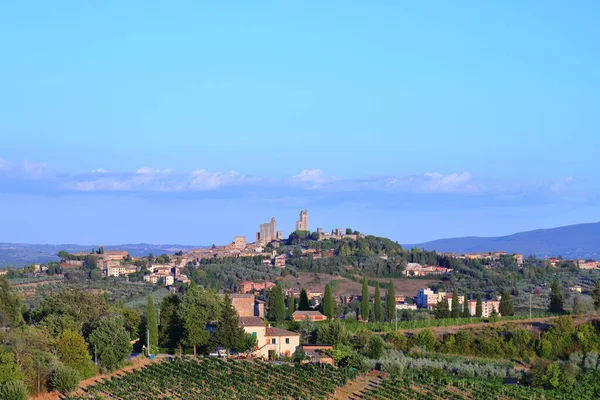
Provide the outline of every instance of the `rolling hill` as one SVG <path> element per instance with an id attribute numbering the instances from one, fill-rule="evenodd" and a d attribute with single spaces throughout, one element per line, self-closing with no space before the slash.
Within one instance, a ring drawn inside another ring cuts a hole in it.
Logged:
<path id="1" fill-rule="evenodd" d="M 468 237 L 441 239 L 414 245 L 408 245 L 403 247 L 416 247 L 443 252 L 467 253 L 474 252 L 505 251 L 511 253 L 521 253 L 527 256 L 533 254 L 539 257 L 549 257 L 561 255 L 566 258 L 600 258 L 600 222 L 573 225 L 549 229 L 542 229 L 517 233 L 508 236 L 492 237 Z"/>

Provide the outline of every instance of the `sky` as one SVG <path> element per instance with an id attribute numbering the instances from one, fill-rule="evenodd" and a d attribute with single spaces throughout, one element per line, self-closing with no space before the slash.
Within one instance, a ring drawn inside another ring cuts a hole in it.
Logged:
<path id="1" fill-rule="evenodd" d="M 230 243 L 237 234 L 253 239 L 259 224 L 275 216 L 285 236 L 292 231 L 300 210 L 308 208 L 310 229 L 350 228 L 408 243 L 458 236 L 491 236 L 578 223 L 600 221 L 600 173 L 597 156 L 600 139 L 600 2 L 586 0 L 567 2 L 555 0 L 516 2 L 441 1 L 421 2 L 380 1 L 224 2 L 182 1 L 169 2 L 115 1 L 63 1 L 2 2 L 0 13 L 0 242 L 103 244 L 140 243 L 205 245 Z"/>

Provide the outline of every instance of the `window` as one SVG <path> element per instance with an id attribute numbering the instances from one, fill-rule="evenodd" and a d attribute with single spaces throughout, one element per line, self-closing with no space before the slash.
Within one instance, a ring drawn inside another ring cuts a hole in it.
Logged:
<path id="1" fill-rule="evenodd" d="M 256 338 L 257 336 L 257 332 L 252 332 L 252 336 Z"/>
<path id="2" fill-rule="evenodd" d="M 276 339 L 274 338 L 271 339 L 271 344 L 276 344 Z"/>
<path id="3" fill-rule="evenodd" d="M 290 343 L 290 339 L 288 338 L 286 338 L 285 341 L 286 344 L 289 344 Z"/>

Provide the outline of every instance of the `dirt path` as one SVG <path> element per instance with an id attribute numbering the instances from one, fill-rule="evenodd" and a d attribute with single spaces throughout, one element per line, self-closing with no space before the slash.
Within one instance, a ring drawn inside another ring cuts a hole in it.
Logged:
<path id="1" fill-rule="evenodd" d="M 364 394 L 368 391 L 373 389 L 380 385 L 382 381 L 385 377 L 384 373 L 374 371 L 369 373 L 360 375 L 353 381 L 348 383 L 344 386 L 337 389 L 336 394 L 331 398 L 337 400 L 355 400 L 362 399 Z"/>
<path id="2" fill-rule="evenodd" d="M 83 389 L 95 384 L 103 380 L 114 376 L 119 375 L 139 369 L 156 362 L 162 361 L 164 357 L 159 357 L 152 361 L 144 356 L 140 356 L 130 360 L 132 364 L 111 373 L 99 375 L 93 377 L 82 381 L 79 384 L 79 389 L 72 394 L 83 395 L 84 393 Z M 58 400 L 62 398 L 59 392 L 53 392 L 49 393 L 45 393 L 38 396 L 30 396 L 30 400 Z"/>

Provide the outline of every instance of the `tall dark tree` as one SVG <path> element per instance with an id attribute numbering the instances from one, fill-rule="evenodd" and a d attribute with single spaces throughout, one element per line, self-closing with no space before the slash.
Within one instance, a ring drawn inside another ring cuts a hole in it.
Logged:
<path id="1" fill-rule="evenodd" d="M 269 319 L 280 323 L 285 320 L 286 314 L 285 302 L 281 286 L 277 283 L 272 289 L 269 296 Z"/>
<path id="2" fill-rule="evenodd" d="M 360 310 L 361 316 L 364 321 L 368 321 L 370 308 L 370 298 L 367 281 L 365 276 L 363 276 L 362 283 L 361 302 L 360 306 Z"/>
<path id="3" fill-rule="evenodd" d="M 467 298 L 467 296 L 466 295 L 464 301 L 463 305 L 463 309 L 461 315 L 462 318 L 470 318 L 471 316 L 469 308 L 469 301 Z"/>
<path id="4" fill-rule="evenodd" d="M 385 312 L 387 321 L 391 321 L 395 319 L 396 311 L 396 300 L 395 287 L 393 281 L 390 280 L 387 287 L 386 296 L 386 303 L 385 307 L 387 312 Z"/>
<path id="5" fill-rule="evenodd" d="M 600 280 L 598 281 L 596 281 L 592 292 L 592 295 L 595 309 L 597 310 L 600 309 Z"/>
<path id="6" fill-rule="evenodd" d="M 383 312 L 381 299 L 380 290 L 379 286 L 377 285 L 375 290 L 374 307 L 374 317 L 376 322 L 382 322 L 383 320 Z"/>
<path id="7" fill-rule="evenodd" d="M 329 284 L 326 284 L 324 294 L 323 303 L 323 312 L 330 320 L 333 319 L 334 315 L 334 300 L 331 287 Z"/>
<path id="8" fill-rule="evenodd" d="M 558 279 L 555 279 L 552 284 L 551 289 L 550 300 L 549 311 L 553 313 L 560 313 L 564 312 L 564 303 L 562 291 L 559 283 Z"/>
<path id="9" fill-rule="evenodd" d="M 232 349 L 242 349 L 244 342 L 244 336 L 245 332 L 243 328 L 239 327 L 239 319 L 236 311 L 232 304 L 231 297 L 227 293 L 223 299 L 217 330 L 215 334 L 215 340 L 217 344 L 224 347 L 229 350 Z"/>
<path id="10" fill-rule="evenodd" d="M 288 316 L 291 320 L 293 314 L 295 311 L 295 297 L 290 295 L 288 298 Z"/>
<path id="11" fill-rule="evenodd" d="M 461 314 L 459 299 L 457 290 L 456 287 L 453 291 L 453 295 L 451 305 L 451 317 L 454 318 L 459 318 Z"/>
<path id="12" fill-rule="evenodd" d="M 478 293 L 477 298 L 476 305 L 475 316 L 479 318 L 482 317 L 483 311 L 482 298 L 481 293 Z"/>
<path id="13" fill-rule="evenodd" d="M 159 344 L 161 347 L 170 348 L 176 348 L 183 337 L 181 335 L 183 329 L 181 320 L 178 315 L 178 308 L 181 301 L 180 297 L 175 294 L 171 294 L 163 299 L 160 307 Z"/>
<path id="14" fill-rule="evenodd" d="M 505 289 L 504 289 L 501 297 L 499 309 L 499 313 L 503 316 L 513 316 L 514 314 L 514 310 L 513 301 L 509 290 Z"/>
<path id="15" fill-rule="evenodd" d="M 152 297 L 148 295 L 147 304 L 147 310 L 146 317 L 150 349 L 148 349 L 148 354 L 154 354 L 158 349 L 158 318 Z"/>
<path id="16" fill-rule="evenodd" d="M 300 299 L 298 309 L 300 311 L 305 311 L 310 310 L 309 300 L 308 297 L 307 293 L 305 289 L 302 289 L 300 295 Z"/>

